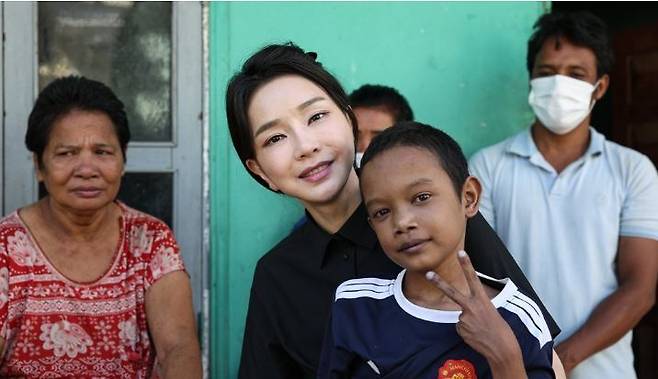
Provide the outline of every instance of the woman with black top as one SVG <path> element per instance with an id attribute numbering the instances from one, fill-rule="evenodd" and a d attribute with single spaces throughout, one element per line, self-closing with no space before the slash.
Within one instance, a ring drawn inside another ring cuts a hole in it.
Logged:
<path id="1" fill-rule="evenodd" d="M 265 47 L 249 58 L 238 73 L 230 80 L 226 95 L 227 118 L 233 144 L 242 163 L 254 179 L 271 190 L 297 198 L 306 209 L 308 221 L 281 241 L 258 261 L 252 285 L 239 373 L 239 378 L 304 378 L 316 375 L 324 331 L 329 315 L 336 286 L 347 279 L 387 273 L 396 273 L 402 270 L 384 255 L 368 222 L 359 191 L 359 180 L 354 166 L 356 119 L 348 103 L 348 98 L 338 81 L 317 62 L 315 53 L 307 53 L 290 43 Z M 554 336 L 559 330 L 509 253 L 479 213 L 467 224 L 466 249 L 477 271 L 498 278 L 510 277 L 523 291 L 540 304 Z"/>

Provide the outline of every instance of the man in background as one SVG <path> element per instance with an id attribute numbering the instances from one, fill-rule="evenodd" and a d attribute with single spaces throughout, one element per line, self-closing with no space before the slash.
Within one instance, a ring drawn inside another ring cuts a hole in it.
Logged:
<path id="1" fill-rule="evenodd" d="M 546 14 L 539 19 L 528 43 L 527 66 L 531 79 L 529 101 L 537 118 L 530 128 L 474 155 L 470 163 L 471 172 L 482 181 L 483 191 L 480 210 L 506 244 L 562 330 L 556 341 L 556 350 L 570 378 L 635 378 L 630 331 L 655 302 L 656 279 L 658 275 L 658 176 L 652 162 L 642 154 L 609 141 L 590 126 L 591 110 L 608 88 L 613 56 L 604 23 L 589 13 Z"/>
<path id="2" fill-rule="evenodd" d="M 400 121 L 413 121 L 414 117 L 413 112 L 407 101 L 396 89 L 387 86 L 379 85 L 366 84 L 352 92 L 349 96 L 350 103 L 352 107 L 358 122 L 358 132 L 356 161 L 358 166 L 364 152 L 373 138 L 387 128 Z"/>

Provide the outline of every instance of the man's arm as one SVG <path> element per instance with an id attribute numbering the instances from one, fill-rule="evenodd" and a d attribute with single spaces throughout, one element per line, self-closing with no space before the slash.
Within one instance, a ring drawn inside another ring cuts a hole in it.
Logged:
<path id="1" fill-rule="evenodd" d="M 557 352 L 561 359 L 566 372 L 569 373 L 576 365 L 597 352 L 615 343 L 637 324 L 642 317 L 654 304 L 656 295 L 655 291 L 658 274 L 658 241 L 646 238 L 630 237 L 620 237 L 617 261 L 617 273 L 619 285 L 618 289 L 600 303 L 594 310 L 585 324 L 571 336 L 556 347 Z"/>
<path id="2" fill-rule="evenodd" d="M 183 270 L 167 274 L 155 282 L 148 290 L 146 297 L 146 312 L 149 329 L 154 341 L 161 377 L 166 378 L 202 378 L 202 371 L 200 353 L 196 332 L 192 302 L 192 292 L 188 276 Z"/>

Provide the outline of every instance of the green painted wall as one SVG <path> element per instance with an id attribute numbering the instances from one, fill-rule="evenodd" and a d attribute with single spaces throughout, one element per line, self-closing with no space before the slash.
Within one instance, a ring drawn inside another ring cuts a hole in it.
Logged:
<path id="1" fill-rule="evenodd" d="M 396 87 L 409 99 L 418 120 L 440 127 L 456 138 L 468 156 L 480 148 L 498 141 L 528 125 L 533 116 L 526 102 L 528 83 L 525 62 L 526 43 L 533 22 L 547 7 L 546 3 L 447 3 L 375 2 L 235 3 L 213 2 L 210 6 L 210 60 L 211 160 L 210 164 L 211 192 L 211 370 L 213 378 L 236 378 L 246 309 L 254 265 L 260 256 L 289 231 L 302 212 L 302 208 L 290 200 L 259 187 L 244 171 L 231 145 L 224 112 L 224 91 L 229 78 L 252 52 L 268 43 L 294 41 L 305 49 L 318 52 L 318 59 L 339 78 L 348 92 L 365 83 L 379 83 Z"/>

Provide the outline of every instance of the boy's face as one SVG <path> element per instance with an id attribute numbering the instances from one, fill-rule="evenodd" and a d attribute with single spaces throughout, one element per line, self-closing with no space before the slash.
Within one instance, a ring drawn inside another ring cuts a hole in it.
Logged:
<path id="1" fill-rule="evenodd" d="M 398 146 L 379 154 L 364 167 L 361 176 L 361 186 L 370 221 L 384 251 L 391 260 L 410 271 L 424 272 L 438 268 L 446 258 L 463 249 L 466 220 L 477 212 L 480 188 L 478 180 L 469 176 L 460 195 L 456 193 L 451 180 L 435 155 L 425 149 L 405 146 Z"/>

